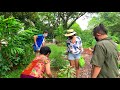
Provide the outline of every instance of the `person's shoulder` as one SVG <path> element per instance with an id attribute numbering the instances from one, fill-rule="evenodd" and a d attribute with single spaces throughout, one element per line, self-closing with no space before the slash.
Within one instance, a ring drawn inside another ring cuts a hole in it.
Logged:
<path id="1" fill-rule="evenodd" d="M 44 38 L 43 34 L 38 34 L 38 38 Z"/>
<path id="2" fill-rule="evenodd" d="M 99 41 L 95 44 L 98 45 L 100 45 L 104 43 L 104 41 Z"/>
<path id="3" fill-rule="evenodd" d="M 98 44 L 105 44 L 109 43 L 109 40 L 108 39 L 104 39 L 99 41 L 98 40 Z"/>
<path id="4" fill-rule="evenodd" d="M 50 60 L 49 59 L 45 59 L 44 62 L 45 64 L 50 63 Z"/>
<path id="5" fill-rule="evenodd" d="M 70 39 L 69 38 L 65 41 L 68 43 L 70 43 Z"/>
<path id="6" fill-rule="evenodd" d="M 99 46 L 103 46 L 107 44 L 108 44 L 108 39 L 107 41 L 105 40 L 100 40 L 102 41 L 98 41 L 96 45 Z"/>
<path id="7" fill-rule="evenodd" d="M 45 64 L 49 63 L 50 61 L 51 60 L 47 57 L 45 56 L 42 58 Z"/>
<path id="8" fill-rule="evenodd" d="M 38 36 L 43 36 L 43 34 L 38 34 Z"/>
<path id="9" fill-rule="evenodd" d="M 78 38 L 80 38 L 80 36 L 75 36 Z"/>
<path id="10" fill-rule="evenodd" d="M 77 39 L 81 40 L 80 36 L 76 36 Z"/>

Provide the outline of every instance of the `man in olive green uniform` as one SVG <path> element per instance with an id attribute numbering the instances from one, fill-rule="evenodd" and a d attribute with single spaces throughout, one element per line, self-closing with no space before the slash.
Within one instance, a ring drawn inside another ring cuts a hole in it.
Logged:
<path id="1" fill-rule="evenodd" d="M 97 42 L 94 48 L 93 55 L 92 59 L 91 60 L 92 67 L 91 76 L 93 78 L 117 78 L 119 74 L 118 73 L 118 53 L 116 45 L 107 35 L 107 31 L 106 30 L 102 24 L 100 24 L 100 25 L 94 28 L 93 30 L 93 34 Z"/>

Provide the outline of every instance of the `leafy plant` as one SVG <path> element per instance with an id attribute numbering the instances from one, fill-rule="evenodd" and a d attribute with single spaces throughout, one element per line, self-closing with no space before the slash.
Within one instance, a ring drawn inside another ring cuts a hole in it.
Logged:
<path id="1" fill-rule="evenodd" d="M 33 51 L 31 47 L 32 47 L 33 42 L 33 38 L 32 40 L 34 33 L 32 32 L 36 30 L 35 29 L 25 30 L 24 29 L 25 26 L 24 25 L 20 20 L 13 18 L 15 17 L 4 18 L 4 16 L 0 16 L 0 36 L 1 34 L 0 41 L 0 56 L 1 54 L 0 59 L 1 61 L 0 62 L 1 63 L 0 66 L 0 75 L 5 75 L 6 72 L 9 71 L 16 66 L 20 64 L 28 64 L 25 62 L 29 62 L 33 57 L 32 53 L 31 52 Z"/>
<path id="2" fill-rule="evenodd" d="M 58 76 L 56 77 L 61 78 L 74 78 L 75 76 L 75 69 L 68 65 L 66 66 L 65 66 L 61 69 L 58 71 Z"/>

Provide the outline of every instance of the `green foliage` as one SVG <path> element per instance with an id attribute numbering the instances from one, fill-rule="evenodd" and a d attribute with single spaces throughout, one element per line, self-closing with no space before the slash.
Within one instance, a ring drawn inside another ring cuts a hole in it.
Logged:
<path id="1" fill-rule="evenodd" d="M 21 73 L 25 67 L 26 66 L 19 66 L 19 67 L 15 69 L 12 71 L 7 72 L 6 75 L 1 77 L 2 78 L 20 78 Z"/>
<path id="2" fill-rule="evenodd" d="M 118 12 L 99 12 L 97 17 L 93 17 L 89 22 L 88 27 L 92 27 L 88 29 L 93 29 L 95 26 L 101 24 L 99 23 L 103 23 L 106 28 L 111 35 L 112 36 L 117 36 L 119 39 L 118 38 L 117 42 L 120 43 L 120 35 L 119 36 L 120 28 L 119 30 L 120 24 L 120 19 L 119 21 L 120 17 L 120 13 Z"/>
<path id="3" fill-rule="evenodd" d="M 116 36 L 110 36 L 114 42 L 118 43 L 119 42 L 119 38 Z"/>
<path id="4" fill-rule="evenodd" d="M 66 38 L 64 35 L 65 34 L 65 30 L 64 30 L 62 25 L 61 25 L 54 31 L 55 37 L 56 40 L 58 40 L 56 41 L 60 43 L 65 42 Z"/>
<path id="5" fill-rule="evenodd" d="M 60 78 L 75 78 L 75 69 L 68 65 L 66 66 L 65 66 L 61 69 L 58 71 L 57 77 Z"/>
<path id="6" fill-rule="evenodd" d="M 119 70 L 120 68 L 120 63 L 119 65 Z"/>
<path id="7" fill-rule="evenodd" d="M 5 60 L 0 52 L 0 76 L 5 75 L 7 74 L 5 73 L 11 69 L 9 68 L 13 66 L 12 65 L 10 61 L 9 60 Z"/>
<path id="8" fill-rule="evenodd" d="M 11 16 L 16 17 L 14 18 L 18 19 L 25 24 L 26 27 L 24 28 L 27 28 L 33 26 L 34 26 L 34 22 L 37 21 L 38 21 L 38 12 L 0 12 L 0 15 L 4 15 L 6 19 L 7 18 Z"/>
<path id="9" fill-rule="evenodd" d="M 10 70 L 15 66 L 19 65 L 20 64 L 28 64 L 25 62 L 29 62 L 33 57 L 32 53 L 30 52 L 34 51 L 32 49 L 33 39 L 32 39 L 34 34 L 32 30 L 24 30 L 23 27 L 24 29 L 24 24 L 22 23 L 18 20 L 13 17 L 5 18 L 3 17 L 5 16 L 0 16 L 0 33 L 2 36 L 0 38 L 0 43 L 2 43 L 2 45 L 0 47 L 1 48 L 0 53 L 1 57 L 0 58 L 1 62 L 0 67 L 0 75 L 5 75 L 6 72 Z M 3 43 L 4 41 L 4 45 Z"/>
<path id="10" fill-rule="evenodd" d="M 118 51 L 120 51 L 120 44 L 117 45 Z"/>
<path id="11" fill-rule="evenodd" d="M 23 24 L 24 23 L 22 23 L 18 20 L 13 17 L 10 17 L 5 19 L 4 16 L 0 16 L 0 36 L 1 34 L 0 40 L 3 39 L 7 40 L 11 40 L 11 37 L 10 36 L 14 37 L 14 35 L 15 37 L 17 33 L 23 26 L 24 28 Z"/>
<path id="12" fill-rule="evenodd" d="M 99 19 L 101 18 L 99 18 L 95 16 L 93 17 L 92 18 L 88 23 L 88 29 L 92 29 L 101 22 L 103 22 Z"/>
<path id="13" fill-rule="evenodd" d="M 80 33 L 81 40 L 82 38 L 83 47 L 86 48 L 90 47 L 94 47 L 94 46 L 96 42 L 92 35 L 90 30 L 85 30 Z"/>
<path id="14" fill-rule="evenodd" d="M 4 75 L 5 73 L 6 72 L 11 69 L 9 68 L 12 67 L 12 66 L 17 63 L 13 63 L 12 61 L 14 60 L 10 58 L 13 56 L 15 59 L 15 57 L 17 58 L 16 54 L 17 55 L 18 53 L 18 55 L 23 53 L 24 52 L 23 49 L 22 49 L 18 47 L 17 46 L 16 40 L 17 36 L 18 33 L 17 33 L 23 26 L 23 24 L 18 20 L 13 17 L 10 17 L 5 19 L 4 16 L 0 16 L 0 33 L 3 35 L 0 37 L 0 41 L 1 43 L 5 42 L 6 43 L 1 45 L 1 49 L 0 54 L 3 56 L 0 58 L 2 61 L 1 60 L 0 71 L 0 75 Z"/>
<path id="15" fill-rule="evenodd" d="M 49 32 L 49 38 L 53 38 L 54 36 L 54 31 L 52 30 L 57 30 L 57 28 L 61 25 L 63 27 L 63 31 L 70 28 L 75 22 L 79 17 L 83 16 L 86 12 L 0 12 L 0 15 L 4 15 L 6 17 L 4 18 L 9 18 L 9 16 L 14 17 L 24 23 L 25 27 L 23 28 L 28 29 L 29 27 L 33 27 L 37 29 L 38 30 L 48 30 Z M 2 35 L 1 32 L 0 35 Z"/>
<path id="16" fill-rule="evenodd" d="M 80 27 L 77 23 L 75 23 L 71 26 L 72 30 L 73 28 L 79 37 L 82 31 Z"/>
<path id="17" fill-rule="evenodd" d="M 51 67 L 62 68 L 68 64 L 70 63 L 66 60 L 64 60 L 63 55 L 63 54 L 65 51 L 65 47 L 60 47 L 56 45 L 52 44 L 50 45 L 49 45 L 51 49 L 50 60 L 51 58 Z"/>

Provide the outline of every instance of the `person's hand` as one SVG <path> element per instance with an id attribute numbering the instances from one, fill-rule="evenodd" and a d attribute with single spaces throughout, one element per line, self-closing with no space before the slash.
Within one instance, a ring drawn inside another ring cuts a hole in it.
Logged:
<path id="1" fill-rule="evenodd" d="M 36 49 L 40 51 L 40 48 Z"/>
<path id="2" fill-rule="evenodd" d="M 40 50 L 40 46 L 39 48 L 37 44 L 36 43 L 36 48 L 39 52 Z"/>
<path id="3" fill-rule="evenodd" d="M 79 48 L 80 51 L 83 52 L 83 48 Z"/>
<path id="4" fill-rule="evenodd" d="M 37 50 L 40 51 L 40 47 L 36 47 Z"/>

